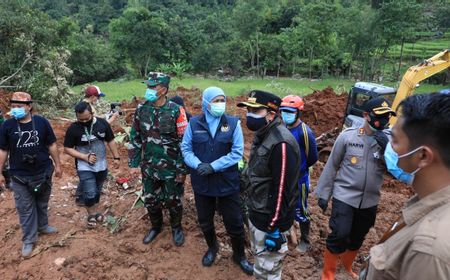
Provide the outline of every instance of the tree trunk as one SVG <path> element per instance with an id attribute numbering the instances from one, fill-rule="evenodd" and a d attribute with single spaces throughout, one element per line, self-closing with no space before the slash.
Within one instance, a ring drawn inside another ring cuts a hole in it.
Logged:
<path id="1" fill-rule="evenodd" d="M 257 66 L 257 75 L 260 76 L 261 76 L 260 69 L 260 63 L 259 46 L 259 32 L 257 32 L 256 35 L 256 58 L 257 62 L 256 60 Z"/>
<path id="2" fill-rule="evenodd" d="M 402 37 L 401 46 L 401 50 L 400 55 L 398 68 L 396 80 L 398 80 L 400 75 L 401 67 L 403 53 L 404 41 L 404 37 Z"/>
<path id="3" fill-rule="evenodd" d="M 313 47 L 310 47 L 309 63 L 309 77 L 311 80 L 312 76 L 312 65 L 313 51 Z"/>

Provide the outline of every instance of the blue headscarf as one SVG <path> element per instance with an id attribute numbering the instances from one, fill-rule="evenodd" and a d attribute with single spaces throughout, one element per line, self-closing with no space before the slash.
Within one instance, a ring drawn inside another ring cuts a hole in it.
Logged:
<path id="1" fill-rule="evenodd" d="M 211 135 L 214 137 L 215 134 L 221 118 L 219 117 L 214 117 L 210 112 L 208 108 L 209 105 L 212 100 L 218 96 L 223 96 L 226 98 L 225 94 L 223 90 L 217 87 L 209 87 L 203 91 L 202 100 L 202 109 L 205 115 L 206 119 Z"/>

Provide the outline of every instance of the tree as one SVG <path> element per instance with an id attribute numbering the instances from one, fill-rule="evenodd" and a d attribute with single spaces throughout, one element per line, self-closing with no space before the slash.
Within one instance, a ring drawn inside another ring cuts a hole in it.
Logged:
<path id="1" fill-rule="evenodd" d="M 134 67 L 141 76 L 145 76 L 151 67 L 154 68 L 161 63 L 167 62 L 164 57 L 165 51 L 165 45 L 166 37 L 169 31 L 168 26 L 163 18 L 155 13 L 151 13 L 147 8 L 127 8 L 121 17 L 112 21 L 110 25 L 110 37 L 111 41 L 118 51 L 122 52 L 125 58 L 129 59 Z"/>

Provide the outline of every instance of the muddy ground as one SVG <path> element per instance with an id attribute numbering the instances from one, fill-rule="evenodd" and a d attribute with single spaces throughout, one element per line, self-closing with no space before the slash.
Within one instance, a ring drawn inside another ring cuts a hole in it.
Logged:
<path id="1" fill-rule="evenodd" d="M 220 240 L 220 253 L 215 265 L 209 268 L 202 267 L 201 259 L 206 249 L 206 245 L 196 221 L 196 213 L 189 178 L 185 185 L 185 207 L 183 223 L 187 242 L 181 247 L 175 247 L 172 242 L 170 228 L 166 219 L 163 231 L 154 243 L 147 245 L 142 244 L 143 236 L 149 228 L 149 222 L 143 207 L 130 210 L 137 197 L 134 193 L 140 189 L 139 180 L 132 177 L 127 190 L 115 183 L 116 178 L 129 177 L 126 162 L 126 148 L 121 146 L 122 167 L 118 170 L 111 170 L 101 201 L 101 210 L 112 217 L 121 218 L 121 223 L 112 223 L 92 229 L 86 229 L 86 212 L 74 204 L 74 195 L 77 179 L 74 167 L 74 160 L 62 152 L 62 141 L 69 122 L 53 119 L 52 124 L 58 138 L 64 173 L 62 178 L 55 178 L 52 195 L 49 206 L 49 215 L 50 223 L 58 228 L 59 234 L 48 236 L 40 236 L 33 257 L 29 259 L 23 259 L 20 254 L 21 244 L 21 232 L 14 204 L 13 194 L 8 190 L 0 194 L 0 279 L 7 279 L 248 279 L 231 260 L 231 248 L 220 217 L 216 217 L 217 232 Z M 323 264 L 322 254 L 328 229 L 329 208 L 324 215 L 318 206 L 314 197 L 310 195 L 309 202 L 313 219 L 311 231 L 312 250 L 302 255 L 292 245 L 284 264 L 283 279 L 319 279 Z M 318 136 L 341 125 L 346 103 L 346 95 L 336 95 L 330 87 L 306 97 L 304 119 Z M 356 262 L 356 270 L 359 271 L 363 258 L 387 228 L 400 214 L 400 210 L 405 200 L 413 194 L 410 189 L 386 176 L 375 226 L 369 233 Z M 201 111 L 200 94 L 199 90 L 178 88 L 177 93 L 185 98 L 188 111 L 195 115 Z M 234 105 L 246 97 L 228 98 L 228 112 L 241 116 L 245 138 L 247 156 L 253 134 L 245 128 L 245 110 L 237 109 Z M 323 163 L 318 163 L 311 175 L 311 185 L 313 190 L 323 167 Z M 350 279 L 341 269 L 336 279 Z M 2 94 L 2 110 L 7 103 Z M 116 232 L 112 233 L 112 225 L 118 225 Z M 129 108 L 135 105 L 124 104 L 123 108 Z M 130 114 L 126 114 L 125 119 L 131 120 Z"/>

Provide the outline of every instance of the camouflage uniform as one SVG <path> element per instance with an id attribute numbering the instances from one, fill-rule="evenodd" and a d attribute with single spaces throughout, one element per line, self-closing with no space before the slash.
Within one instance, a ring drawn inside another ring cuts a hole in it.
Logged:
<path id="1" fill-rule="evenodd" d="M 184 109 L 173 102 L 167 101 L 163 106 L 158 107 L 147 101 L 142 105 L 137 108 L 130 134 L 129 153 L 129 167 L 136 168 L 140 166 L 142 173 L 144 201 L 145 205 L 148 210 L 153 227 L 160 228 L 162 225 L 162 208 L 169 209 L 172 228 L 181 226 L 182 210 L 183 184 L 175 181 L 177 175 L 188 173 L 179 146 L 185 129 L 187 125 L 186 117 Z"/>

